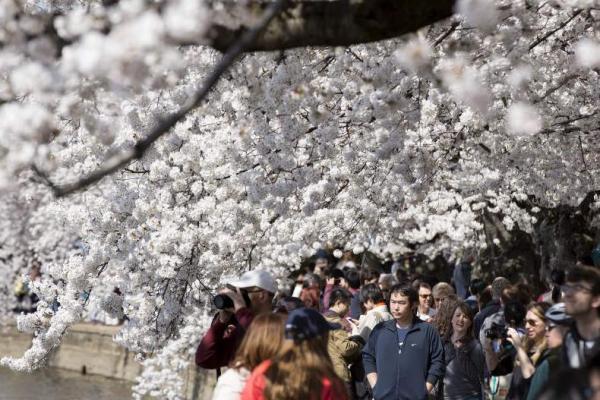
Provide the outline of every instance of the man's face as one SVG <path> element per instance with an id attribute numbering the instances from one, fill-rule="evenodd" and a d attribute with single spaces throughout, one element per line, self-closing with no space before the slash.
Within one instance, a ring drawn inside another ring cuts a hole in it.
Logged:
<path id="1" fill-rule="evenodd" d="M 431 307 L 432 294 L 430 289 L 424 287 L 420 287 L 418 292 L 419 296 L 419 304 L 421 309 L 423 310 L 427 310 Z"/>
<path id="2" fill-rule="evenodd" d="M 250 298 L 250 307 L 253 309 L 261 307 L 265 303 L 270 301 L 270 297 L 268 292 L 260 288 L 254 287 L 243 289 L 248 295 L 249 300 Z"/>
<path id="3" fill-rule="evenodd" d="M 400 293 L 393 293 L 390 298 L 390 311 L 394 319 L 401 321 L 409 321 L 412 317 L 413 313 L 412 306 L 407 296 L 404 296 Z"/>
<path id="4" fill-rule="evenodd" d="M 591 311 L 591 310 L 600 306 L 600 296 L 593 296 L 592 291 L 591 284 L 584 281 L 580 281 L 576 282 L 568 282 L 560 287 L 563 294 L 563 299 L 565 303 L 565 307 L 566 313 L 574 317 L 585 315 Z"/>

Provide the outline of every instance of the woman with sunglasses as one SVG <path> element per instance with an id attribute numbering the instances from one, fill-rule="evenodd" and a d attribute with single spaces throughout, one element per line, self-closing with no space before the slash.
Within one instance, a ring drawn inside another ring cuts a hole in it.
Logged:
<path id="1" fill-rule="evenodd" d="M 563 339 L 572 324 L 573 320 L 565 311 L 565 303 L 557 303 L 549 308 L 545 313 L 546 321 L 546 331 L 545 335 L 547 342 L 547 347 L 537 364 L 534 374 L 533 374 L 527 395 L 527 400 L 533 400 L 537 399 L 550 380 L 550 376 L 554 376 L 562 367 L 561 350 Z"/>
<path id="2" fill-rule="evenodd" d="M 525 326 L 526 334 L 523 338 L 514 328 L 509 328 L 507 332 L 507 339 L 514 347 L 516 352 L 515 359 L 515 366 L 507 399 L 522 399 L 526 398 L 530 382 L 537 366 L 541 359 L 542 355 L 547 348 L 546 331 L 547 322 L 545 314 L 550 306 L 548 303 L 540 302 L 538 303 L 532 303 L 527 309 L 527 313 L 525 319 Z"/>

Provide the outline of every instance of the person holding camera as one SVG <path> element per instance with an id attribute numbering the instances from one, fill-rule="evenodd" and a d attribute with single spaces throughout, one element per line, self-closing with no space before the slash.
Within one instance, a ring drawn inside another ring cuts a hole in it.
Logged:
<path id="1" fill-rule="evenodd" d="M 512 327 L 521 337 L 525 335 L 525 330 L 523 326 L 526 314 L 526 308 L 520 301 L 508 301 L 503 307 L 503 311 L 496 317 L 488 327 L 482 330 L 483 337 L 482 344 L 488 370 L 492 376 L 491 381 L 492 393 L 501 395 L 508 399 L 508 393 L 512 384 L 512 375 L 515 368 L 515 363 L 516 351 L 513 345 L 508 340 L 508 329 Z"/>
<path id="2" fill-rule="evenodd" d="M 541 302 L 532 304 L 528 307 L 525 319 L 525 326 L 526 334 L 523 338 L 515 328 L 507 328 L 507 340 L 515 349 L 515 365 L 508 394 L 507 399 L 524 399 L 528 391 L 530 380 L 542 355 L 547 347 L 547 342 L 545 337 L 546 329 L 546 321 L 545 314 L 550 306 L 548 303 Z"/>
<path id="3" fill-rule="evenodd" d="M 219 310 L 210 327 L 202 339 L 196 351 L 195 361 L 198 366 L 208 369 L 217 369 L 219 374 L 220 368 L 229 365 L 233 357 L 254 317 L 259 314 L 272 311 L 273 298 L 277 290 L 277 286 L 273 277 L 269 272 L 262 270 L 253 270 L 243 274 L 239 280 L 230 283 L 213 298 L 213 302 Z"/>
<path id="4" fill-rule="evenodd" d="M 547 343 L 547 348 L 542 354 L 538 361 L 533 375 L 530 382 L 526 400 L 535 400 L 539 398 L 541 393 L 550 382 L 551 378 L 555 376 L 557 372 L 561 370 L 563 366 L 561 355 L 561 349 L 564 337 L 573 322 L 572 318 L 566 314 L 564 303 L 558 303 L 551 306 L 545 313 L 546 321 L 546 331 L 545 335 Z"/>

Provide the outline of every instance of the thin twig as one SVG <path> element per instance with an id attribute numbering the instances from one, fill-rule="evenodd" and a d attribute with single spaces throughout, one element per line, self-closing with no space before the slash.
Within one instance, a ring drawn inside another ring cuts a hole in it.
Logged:
<path id="1" fill-rule="evenodd" d="M 532 102 L 537 103 L 545 99 L 552 94 L 564 86 L 572 80 L 580 76 L 579 75 L 574 73 L 566 76 L 555 86 L 549 89 L 541 96 Z"/>
<path id="2" fill-rule="evenodd" d="M 583 147 L 582 139 L 581 138 L 581 134 L 578 135 L 579 148 L 582 160 L 584 167 L 584 169 L 590 180 L 593 185 L 594 180 L 588 168 Z"/>
<path id="3" fill-rule="evenodd" d="M 459 25 L 459 22 L 454 22 L 449 29 L 436 40 L 433 45 L 435 47 L 442 43 L 442 41 L 443 41 L 455 31 Z"/>
<path id="4" fill-rule="evenodd" d="M 73 183 L 58 187 L 50 182 L 49 186 L 53 189 L 56 197 L 62 197 L 81 190 L 97 182 L 106 176 L 118 171 L 135 159 L 140 159 L 151 145 L 158 139 L 168 132 L 190 112 L 198 107 L 205 99 L 213 87 L 241 53 L 252 44 L 273 18 L 281 12 L 287 4 L 287 0 L 278 0 L 269 6 L 258 24 L 243 34 L 228 50 L 204 82 L 200 89 L 177 111 L 161 119 L 145 138 L 141 139 L 131 148 L 123 153 L 113 157 L 97 170 Z"/>
<path id="5" fill-rule="evenodd" d="M 575 18 L 583 12 L 583 10 L 577 10 L 571 17 L 556 28 L 543 36 L 539 38 L 529 46 L 529 51 L 530 51 L 537 46 L 543 42 L 555 33 L 562 29 L 568 24 Z"/>

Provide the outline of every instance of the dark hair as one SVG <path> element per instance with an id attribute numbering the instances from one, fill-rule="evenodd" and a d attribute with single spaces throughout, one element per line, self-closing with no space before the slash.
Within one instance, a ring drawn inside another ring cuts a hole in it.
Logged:
<path id="1" fill-rule="evenodd" d="M 335 288 L 331 293 L 329 300 L 329 304 L 330 306 L 334 306 L 337 302 L 341 302 L 345 304 L 349 304 L 351 303 L 352 295 L 350 292 L 345 289 L 341 288 Z"/>
<path id="2" fill-rule="evenodd" d="M 278 299 L 276 303 L 274 311 L 280 313 L 286 314 L 298 308 L 306 307 L 301 299 L 295 297 L 289 296 L 285 296 Z"/>
<path id="3" fill-rule="evenodd" d="M 566 282 L 578 282 L 582 281 L 591 284 L 592 294 L 594 296 L 600 295 L 600 272 L 594 267 L 585 266 L 581 265 L 576 265 L 567 271 L 566 278 Z"/>
<path id="4" fill-rule="evenodd" d="M 532 300 L 532 296 L 529 289 L 523 284 L 517 284 L 519 285 L 510 286 L 504 289 L 502 293 L 501 299 L 503 304 L 513 301 L 518 301 L 526 307 Z"/>
<path id="5" fill-rule="evenodd" d="M 350 288 L 355 289 L 359 289 L 361 285 L 360 275 L 358 271 L 355 269 L 349 269 L 345 272 L 344 276 Z"/>
<path id="6" fill-rule="evenodd" d="M 391 287 L 389 294 L 389 299 L 394 294 L 399 294 L 408 298 L 411 306 L 418 303 L 418 292 L 409 284 L 406 283 L 402 284 L 397 284 Z"/>
<path id="7" fill-rule="evenodd" d="M 414 284 L 413 286 L 417 291 L 422 287 L 429 290 L 432 290 L 432 286 L 428 283 L 424 281 L 418 281 L 418 280 L 414 282 L 416 282 L 419 284 Z"/>
<path id="8" fill-rule="evenodd" d="M 373 280 L 378 280 L 378 279 L 381 274 L 379 271 L 373 268 L 366 268 L 368 269 L 362 271 L 361 274 L 361 280 L 362 284 L 365 284 L 365 282 Z"/>
<path id="9" fill-rule="evenodd" d="M 486 286 L 485 282 L 481 279 L 476 278 L 471 281 L 470 287 L 469 285 L 469 290 L 471 294 L 476 296 L 478 294 L 486 288 Z"/>
<path id="10" fill-rule="evenodd" d="M 477 297 L 480 304 L 482 308 L 484 307 L 492 301 L 492 293 L 491 286 L 488 286 L 478 293 Z"/>
<path id="11" fill-rule="evenodd" d="M 405 271 L 401 265 L 395 272 L 395 276 L 399 284 L 405 284 L 409 282 L 408 274 L 406 270 Z"/>
<path id="12" fill-rule="evenodd" d="M 451 309 L 449 325 L 444 337 L 445 340 L 450 340 L 453 330 L 451 321 L 457 309 L 460 309 L 463 314 L 469 319 L 470 323 L 469 327 L 464 337 L 461 341 L 464 343 L 466 343 L 473 338 L 473 327 L 474 313 L 471 307 L 465 302 L 461 300 L 458 300 Z"/>
<path id="13" fill-rule="evenodd" d="M 377 284 L 368 284 L 363 286 L 360 292 L 360 298 L 362 303 L 365 303 L 370 300 L 375 304 L 380 303 L 385 301 L 384 296 L 381 290 Z"/>
<path id="14" fill-rule="evenodd" d="M 506 323 L 517 327 L 522 326 L 526 315 L 527 311 L 525 307 L 521 302 L 516 300 L 508 301 L 504 306 L 504 315 Z"/>
<path id="15" fill-rule="evenodd" d="M 341 270 L 336 268 L 332 268 L 334 269 L 329 270 L 326 275 L 329 277 L 337 279 L 345 277 L 344 276 L 344 272 Z"/>

